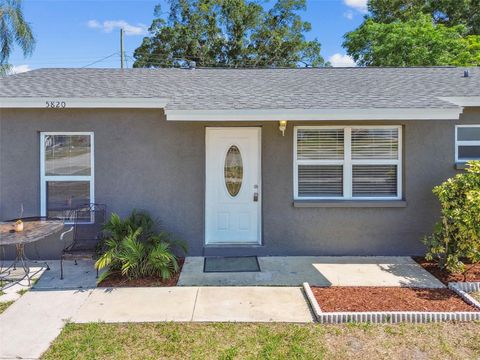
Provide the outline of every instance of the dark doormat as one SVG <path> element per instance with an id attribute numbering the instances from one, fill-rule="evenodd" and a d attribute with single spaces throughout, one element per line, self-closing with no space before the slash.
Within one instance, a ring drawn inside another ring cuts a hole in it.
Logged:
<path id="1" fill-rule="evenodd" d="M 206 257 L 204 260 L 204 273 L 214 273 L 237 272 L 261 272 L 257 256 L 238 256 L 236 257 Z"/>

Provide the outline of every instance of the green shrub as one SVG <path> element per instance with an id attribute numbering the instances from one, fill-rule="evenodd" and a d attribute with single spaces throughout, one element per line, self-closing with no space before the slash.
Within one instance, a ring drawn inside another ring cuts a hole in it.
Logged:
<path id="1" fill-rule="evenodd" d="M 465 172 L 457 175 L 434 188 L 433 192 L 439 199 L 441 206 L 441 219 L 435 226 L 433 234 L 426 236 L 423 240 L 428 249 L 426 256 L 427 260 L 437 260 L 440 267 L 445 268 L 451 272 L 463 272 L 468 271 L 464 260 L 474 266 L 480 264 L 480 161 L 470 161 Z"/>
<path id="2" fill-rule="evenodd" d="M 164 280 L 168 279 L 179 270 L 178 259 L 174 252 L 186 253 L 186 246 L 184 242 L 174 239 L 170 233 L 163 231 L 156 231 L 157 223 L 145 212 L 134 210 L 130 216 L 123 220 L 114 212 L 104 227 L 103 239 L 100 248 L 100 256 L 95 265 L 97 269 L 109 268 L 99 277 L 98 283 L 102 281 L 113 273 L 121 272 L 121 274 L 129 279 L 151 276 L 159 276 Z"/>

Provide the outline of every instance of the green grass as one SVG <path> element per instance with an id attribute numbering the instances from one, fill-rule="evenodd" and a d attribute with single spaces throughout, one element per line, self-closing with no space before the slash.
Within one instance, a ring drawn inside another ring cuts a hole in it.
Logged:
<path id="1" fill-rule="evenodd" d="M 30 290 L 27 288 L 24 289 L 18 290 L 17 293 L 22 296 Z"/>
<path id="2" fill-rule="evenodd" d="M 93 323 L 91 324 L 67 324 L 63 331 L 44 355 L 43 359 L 172 359 L 348 359 L 402 359 L 417 358 L 440 359 L 469 359 L 480 358 L 480 323 L 462 323 L 379 325 L 362 324 L 330 325 L 311 324 L 307 325 L 283 324 L 249 324 L 221 323 L 211 324 L 189 323 L 113 324 Z"/>
<path id="3" fill-rule="evenodd" d="M 7 302 L 0 302 L 0 314 L 4 312 L 14 301 L 9 301 Z"/>
<path id="4" fill-rule="evenodd" d="M 475 299 L 479 301 L 480 301 L 480 291 L 471 293 L 469 294 Z"/>

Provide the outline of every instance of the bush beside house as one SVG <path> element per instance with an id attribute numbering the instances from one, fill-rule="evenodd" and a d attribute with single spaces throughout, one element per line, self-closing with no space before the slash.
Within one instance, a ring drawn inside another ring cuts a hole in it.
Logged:
<path id="1" fill-rule="evenodd" d="M 173 275 L 179 271 L 178 254 L 185 254 L 187 251 L 185 243 L 176 239 L 169 232 L 157 230 L 157 222 L 151 218 L 148 213 L 134 210 L 131 215 L 123 220 L 114 212 L 104 227 L 104 238 L 100 246 L 100 256 L 95 265 L 98 270 L 108 268 L 100 276 L 98 282 L 101 282 L 111 275 L 120 273 L 124 277 L 128 279 L 135 279 L 152 276 L 156 276 L 164 280 L 170 279 Z"/>
<path id="2" fill-rule="evenodd" d="M 457 175 L 434 188 L 433 192 L 439 199 L 441 206 L 441 220 L 436 224 L 432 234 L 423 238 L 427 248 L 426 260 L 437 260 L 439 266 L 453 273 L 460 272 L 464 274 L 480 264 L 480 161 L 470 161 L 465 172 Z"/>

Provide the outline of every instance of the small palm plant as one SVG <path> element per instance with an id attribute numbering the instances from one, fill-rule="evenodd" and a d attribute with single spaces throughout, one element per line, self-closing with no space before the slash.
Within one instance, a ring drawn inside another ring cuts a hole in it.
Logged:
<path id="1" fill-rule="evenodd" d="M 150 217 L 146 212 L 133 211 L 131 215 L 123 220 L 116 214 L 112 214 L 109 220 L 104 227 L 105 237 L 101 245 L 100 256 L 95 265 L 97 269 L 108 269 L 99 276 L 98 282 L 101 282 L 113 273 L 120 273 L 128 279 L 132 279 L 150 276 L 158 276 L 165 280 L 169 279 L 179 270 L 178 259 L 174 252 L 187 252 L 185 243 L 176 239 L 169 233 L 165 231 L 156 232 L 157 222 Z"/>

